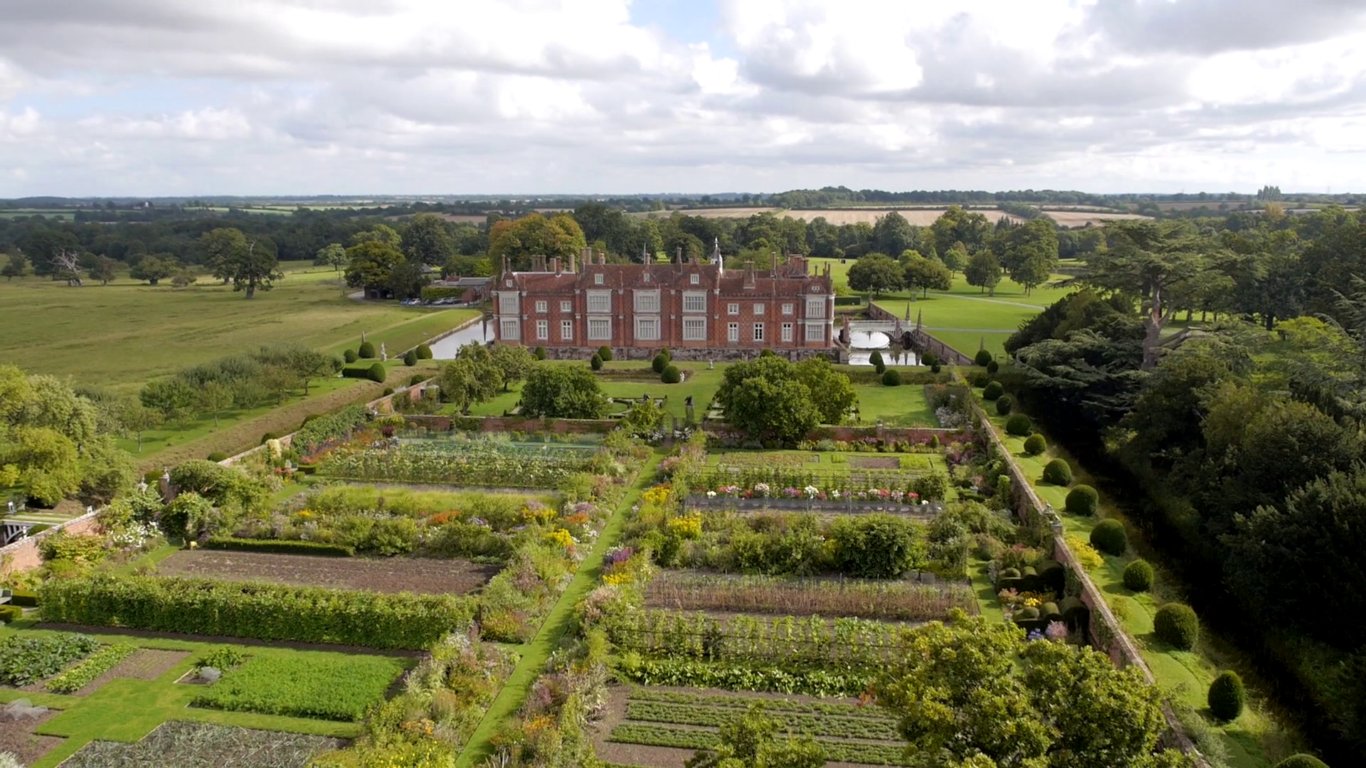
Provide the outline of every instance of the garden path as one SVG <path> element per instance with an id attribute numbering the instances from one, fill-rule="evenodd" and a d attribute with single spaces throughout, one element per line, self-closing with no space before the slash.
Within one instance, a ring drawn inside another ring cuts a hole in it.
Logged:
<path id="1" fill-rule="evenodd" d="M 638 502 L 642 492 L 653 483 L 663 453 L 656 451 L 643 465 L 637 477 L 564 592 L 532 639 L 516 649 L 522 657 L 462 751 L 456 763 L 456 768 L 471 768 L 482 763 L 492 752 L 491 738 L 505 719 L 515 714 L 525 699 L 531 686 L 543 669 L 549 657 L 571 625 L 573 607 L 597 584 L 606 552 L 617 543 L 623 530 L 631 507 Z"/>

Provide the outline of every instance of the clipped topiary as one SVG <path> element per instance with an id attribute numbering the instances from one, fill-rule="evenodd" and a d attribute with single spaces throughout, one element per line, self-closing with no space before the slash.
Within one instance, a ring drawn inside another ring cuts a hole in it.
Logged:
<path id="1" fill-rule="evenodd" d="M 982 396 L 984 400 L 993 401 L 1004 395 L 1004 389 L 1000 382 L 994 380 L 987 383 L 983 390 Z"/>
<path id="2" fill-rule="evenodd" d="M 1121 556 L 1127 549 L 1127 534 L 1122 523 L 1112 519 L 1101 520 L 1092 530 L 1089 539 L 1090 543 L 1098 550 L 1103 553 L 1115 556 Z"/>
<path id="3" fill-rule="evenodd" d="M 1146 560 L 1136 559 L 1127 565 L 1123 573 L 1123 582 L 1126 588 L 1134 592 L 1146 592 L 1151 588 L 1154 578 L 1154 571 L 1152 567 Z"/>
<path id="4" fill-rule="evenodd" d="M 882 385 L 894 387 L 901 385 L 901 377 L 899 372 L 895 369 L 886 369 L 882 375 Z"/>
<path id="5" fill-rule="evenodd" d="M 1303 753 L 1299 753 L 1286 758 L 1276 765 L 1275 768 L 1328 768 L 1327 764 L 1315 757 L 1311 755 Z"/>
<path id="6" fill-rule="evenodd" d="M 383 383 L 387 377 L 387 371 L 384 365 L 380 362 L 376 362 L 367 370 L 365 378 L 378 383 Z"/>
<path id="7" fill-rule="evenodd" d="M 411 367 L 416 365 L 418 361 L 418 355 L 416 349 L 411 349 L 404 353 L 403 360 L 405 366 Z"/>
<path id="8" fill-rule="evenodd" d="M 416 354 L 419 359 L 433 359 L 433 352 L 430 346 L 423 342 L 416 347 Z"/>
<path id="9" fill-rule="evenodd" d="M 377 357 L 375 346 L 372 342 L 366 341 L 362 341 L 358 348 L 357 353 L 359 359 L 372 359 Z"/>
<path id="10" fill-rule="evenodd" d="M 993 359 L 991 353 L 987 350 L 983 348 L 978 350 L 974 357 L 974 364 L 978 366 L 984 367 L 990 363 Z"/>
<path id="11" fill-rule="evenodd" d="M 1072 473 L 1069 464 L 1063 459 L 1053 459 L 1046 464 L 1042 474 L 1042 478 L 1044 482 L 1060 486 L 1065 486 L 1070 485 L 1072 478 Z"/>
<path id="12" fill-rule="evenodd" d="M 1246 696 L 1244 684 L 1238 674 L 1229 669 L 1220 673 L 1210 685 L 1207 695 L 1207 701 L 1211 714 L 1218 720 L 1226 722 L 1234 720 L 1241 714 L 1244 708 Z"/>
<path id="13" fill-rule="evenodd" d="M 1014 413 L 1006 420 L 1005 429 L 1008 434 L 1013 436 L 1026 437 L 1032 432 L 1032 422 L 1029 417 L 1022 413 Z"/>
<path id="14" fill-rule="evenodd" d="M 662 353 L 658 353 L 652 360 L 651 366 L 653 371 L 657 374 L 662 374 L 665 369 L 669 364 L 669 359 Z"/>
<path id="15" fill-rule="evenodd" d="M 605 345 L 600 347 L 597 353 L 603 362 L 607 362 L 613 360 L 613 350 L 608 346 Z"/>
<path id="16" fill-rule="evenodd" d="M 999 364 L 996 360 L 992 360 L 986 365 L 986 370 L 988 374 L 995 374 L 999 369 Z"/>
<path id="17" fill-rule="evenodd" d="M 423 382 L 427 377 L 420 373 L 411 375 L 408 381 L 408 386 L 414 386 L 419 384 Z"/>
<path id="18" fill-rule="evenodd" d="M 1027 456 L 1035 456 L 1040 455 L 1045 452 L 1047 445 L 1046 440 L 1043 435 L 1038 433 L 1028 436 L 1024 443 L 1024 450 Z"/>
<path id="19" fill-rule="evenodd" d="M 681 382 L 681 373 L 678 367 L 669 363 L 664 368 L 661 374 L 661 381 L 666 384 L 675 384 Z"/>
<path id="20" fill-rule="evenodd" d="M 988 374 L 984 372 L 976 372 L 970 378 L 970 382 L 973 387 L 982 388 L 986 386 L 991 380 Z"/>
<path id="21" fill-rule="evenodd" d="M 602 369 L 603 365 L 603 361 L 599 354 L 594 353 L 589 360 L 590 368 L 594 371 L 598 371 Z"/>
<path id="22" fill-rule="evenodd" d="M 356 351 L 351 349 L 346 349 L 343 354 L 344 363 L 353 363 L 357 361 L 359 357 Z"/>
<path id="23" fill-rule="evenodd" d="M 869 362 L 879 374 L 883 373 L 886 368 L 886 363 L 880 351 L 874 350 L 869 357 Z"/>
<path id="24" fill-rule="evenodd" d="M 1154 617 L 1154 632 L 1158 639 L 1179 650 L 1190 650 L 1196 645 L 1199 635 L 1199 622 L 1194 610 L 1187 605 L 1179 603 L 1169 603 L 1160 607 Z"/>
<path id="25" fill-rule="evenodd" d="M 932 373 L 937 374 L 941 372 L 941 364 L 936 361 L 930 365 L 930 369 Z"/>
<path id="26" fill-rule="evenodd" d="M 1013 399 L 1007 395 L 1003 395 L 995 401 L 996 412 L 1000 415 L 1007 415 L 1011 412 L 1013 405 Z"/>
<path id="27" fill-rule="evenodd" d="M 659 354 L 663 355 L 667 361 L 672 362 L 672 354 L 670 348 L 665 347 L 660 350 Z"/>
<path id="28" fill-rule="evenodd" d="M 1064 506 L 1066 511 L 1071 514 L 1081 516 L 1093 516 L 1097 513 L 1099 497 L 1097 491 L 1089 485 L 1079 484 L 1070 490 L 1066 497 Z"/>
<path id="29" fill-rule="evenodd" d="M 533 350 L 533 355 L 537 361 L 544 361 L 547 357 L 547 352 L 544 346 L 538 346 Z"/>

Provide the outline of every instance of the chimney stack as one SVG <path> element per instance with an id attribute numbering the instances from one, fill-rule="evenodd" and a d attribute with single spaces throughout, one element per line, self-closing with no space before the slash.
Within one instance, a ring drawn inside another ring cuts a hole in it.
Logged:
<path id="1" fill-rule="evenodd" d="M 551 258 L 552 270 L 556 275 L 561 274 L 561 269 L 560 258 L 557 256 Z"/>

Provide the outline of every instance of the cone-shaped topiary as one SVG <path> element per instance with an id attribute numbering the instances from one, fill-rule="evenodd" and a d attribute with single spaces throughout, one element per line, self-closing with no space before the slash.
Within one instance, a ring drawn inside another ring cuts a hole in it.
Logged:
<path id="1" fill-rule="evenodd" d="M 1236 719 L 1244 710 L 1246 694 L 1243 682 L 1236 672 L 1227 670 L 1220 673 L 1210 685 L 1207 695 L 1207 702 L 1212 715 L 1218 720 L 1226 722 Z"/>
<path id="2" fill-rule="evenodd" d="M 1010 413 L 1013 406 L 1013 401 L 1011 397 L 1007 395 L 1004 395 L 997 399 L 995 407 L 998 414 L 1001 415 L 1007 415 Z"/>
<path id="3" fill-rule="evenodd" d="M 1089 485 L 1079 484 L 1070 490 L 1066 497 L 1064 507 L 1068 513 L 1080 516 L 1093 516 L 1097 513 L 1099 499 L 1097 491 Z"/>
<path id="4" fill-rule="evenodd" d="M 995 374 L 999 369 L 999 364 L 996 360 L 992 360 L 986 365 L 986 370 L 988 374 Z"/>
<path id="5" fill-rule="evenodd" d="M 603 365 L 603 359 L 596 353 L 591 356 L 589 361 L 590 367 L 593 371 L 598 371 L 602 369 Z"/>
<path id="6" fill-rule="evenodd" d="M 1151 588 L 1154 578 L 1154 571 L 1151 565 L 1146 560 L 1136 559 L 1127 565 L 1123 573 L 1123 582 L 1126 588 L 1134 592 L 1146 592 Z"/>
<path id="7" fill-rule="evenodd" d="M 1154 632 L 1158 639 L 1179 650 L 1190 650 L 1196 645 L 1199 635 L 1199 621 L 1194 611 L 1187 605 L 1179 603 L 1169 603 L 1160 607 L 1154 617 Z"/>
<path id="8" fill-rule="evenodd" d="M 882 375 L 882 382 L 884 386 L 899 386 L 901 383 L 901 377 L 899 372 L 895 369 L 887 369 Z"/>
<path id="9" fill-rule="evenodd" d="M 982 396 L 984 400 L 993 401 L 1000 397 L 1004 394 L 1004 389 L 1000 382 L 994 380 L 987 383 L 983 390 Z"/>
<path id="10" fill-rule="evenodd" d="M 992 362 L 992 356 L 990 352 L 984 348 L 978 350 L 974 357 L 974 365 L 985 367 L 988 363 Z"/>
<path id="11" fill-rule="evenodd" d="M 1036 456 L 1045 452 L 1047 446 L 1047 442 L 1043 435 L 1038 433 L 1028 436 L 1024 443 L 1024 450 L 1027 456 Z"/>
<path id="12" fill-rule="evenodd" d="M 681 373 L 678 367 L 672 364 L 665 366 L 661 374 L 661 381 L 666 384 L 675 384 L 681 382 Z"/>
<path id="13" fill-rule="evenodd" d="M 1006 433 L 1013 436 L 1025 437 L 1029 435 L 1032 430 L 1032 422 L 1027 415 L 1018 412 L 1011 415 L 1007 420 L 1005 426 Z"/>
<path id="14" fill-rule="evenodd" d="M 1072 472 L 1068 463 L 1063 459 L 1053 459 L 1046 464 L 1042 474 L 1043 481 L 1054 485 L 1065 486 L 1070 485 L 1072 478 Z"/>
<path id="15" fill-rule="evenodd" d="M 1103 553 L 1116 556 L 1122 555 L 1127 550 L 1127 534 L 1121 522 L 1111 519 L 1101 520 L 1092 530 L 1089 539 L 1090 543 L 1098 550 Z"/>

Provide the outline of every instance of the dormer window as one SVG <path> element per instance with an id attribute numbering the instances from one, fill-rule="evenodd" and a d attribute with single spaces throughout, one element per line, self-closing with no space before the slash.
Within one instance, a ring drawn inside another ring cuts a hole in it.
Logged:
<path id="1" fill-rule="evenodd" d="M 601 273 L 596 273 L 594 276 L 594 281 L 595 285 L 604 285 L 604 275 Z"/>
<path id="2" fill-rule="evenodd" d="M 700 277 L 697 273 L 690 274 L 690 285 L 700 285 Z"/>

